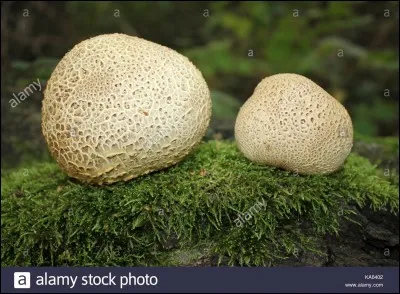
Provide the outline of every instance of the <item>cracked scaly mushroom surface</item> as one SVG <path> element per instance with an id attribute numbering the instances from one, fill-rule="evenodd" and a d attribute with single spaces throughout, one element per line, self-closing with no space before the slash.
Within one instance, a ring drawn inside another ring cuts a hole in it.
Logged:
<path id="1" fill-rule="evenodd" d="M 240 109 L 235 125 L 235 138 L 239 148 L 244 155 L 253 162 L 274 166 L 302 174 L 325 174 L 333 172 L 341 166 L 351 150 L 353 143 L 353 128 L 351 119 L 345 108 L 322 88 L 306 77 L 295 74 L 278 74 L 263 79 L 257 86 L 253 94 Z"/>
<path id="2" fill-rule="evenodd" d="M 78 44 L 62 58 L 52 74 L 47 84 L 42 105 L 42 131 L 51 154 L 68 175 L 87 183 L 104 184 L 128 180 L 172 165 L 180 161 L 195 148 L 205 134 L 211 115 L 211 101 L 208 87 L 200 71 L 184 56 L 169 48 L 143 39 L 122 34 L 105 34 L 86 40 Z"/>

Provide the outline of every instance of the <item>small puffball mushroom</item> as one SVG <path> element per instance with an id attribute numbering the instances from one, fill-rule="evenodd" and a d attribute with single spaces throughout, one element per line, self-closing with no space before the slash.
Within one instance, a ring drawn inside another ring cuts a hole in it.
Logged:
<path id="1" fill-rule="evenodd" d="M 47 84 L 42 105 L 42 131 L 51 154 L 67 174 L 84 182 L 98 184 L 107 184 L 119 181 L 126 181 L 144 174 L 168 167 L 180 161 L 195 148 L 205 134 L 211 115 L 211 101 L 209 89 L 200 71 L 184 56 L 171 49 L 143 39 L 122 34 L 105 34 L 86 40 L 78 44 L 62 58 L 52 74 Z"/>
<path id="2" fill-rule="evenodd" d="M 253 94 L 240 109 L 235 125 L 235 136 L 239 149 L 247 158 L 256 163 L 278 167 L 301 174 L 326 174 L 336 171 L 344 162 L 351 150 L 353 143 L 353 128 L 351 119 L 345 108 L 334 98 L 311 80 L 303 76 L 295 74 L 278 74 L 263 79 L 257 86 Z"/>

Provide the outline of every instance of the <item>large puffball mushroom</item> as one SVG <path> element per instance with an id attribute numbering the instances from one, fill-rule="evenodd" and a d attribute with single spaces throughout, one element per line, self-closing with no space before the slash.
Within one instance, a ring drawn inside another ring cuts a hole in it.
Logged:
<path id="1" fill-rule="evenodd" d="M 211 115 L 211 101 L 208 87 L 200 71 L 184 56 L 171 49 L 143 39 L 122 34 L 105 34 L 86 40 L 78 44 L 62 58 L 47 83 L 42 106 L 42 131 L 51 154 L 68 175 L 87 183 L 104 184 L 128 180 L 153 171 L 168 167 L 180 161 L 195 148 L 205 134 Z"/>
<path id="2" fill-rule="evenodd" d="M 351 119 L 345 108 L 322 88 L 306 77 L 295 74 L 278 74 L 263 79 L 257 86 L 253 94 L 240 109 L 235 125 L 235 136 L 239 149 L 247 158 L 256 163 L 278 167 L 301 174 L 325 174 L 333 172 L 340 168 L 349 154 L 353 144 L 353 129 Z"/>

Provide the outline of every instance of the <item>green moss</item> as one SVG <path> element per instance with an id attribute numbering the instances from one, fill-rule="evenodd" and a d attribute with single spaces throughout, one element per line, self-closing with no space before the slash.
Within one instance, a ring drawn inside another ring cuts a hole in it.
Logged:
<path id="1" fill-rule="evenodd" d="M 394 184 L 398 186 L 399 182 L 399 171 L 398 167 L 399 163 L 399 137 L 370 137 L 355 133 L 355 140 L 353 148 L 353 152 L 358 154 L 369 159 L 372 163 L 377 165 L 379 169 L 379 175 Z"/>
<path id="2" fill-rule="evenodd" d="M 275 168 L 253 164 L 243 157 L 233 142 L 211 141 L 199 146 L 197 150 L 176 166 L 127 182 L 104 187 L 89 186 L 81 184 L 62 173 L 55 163 L 45 162 L 34 164 L 28 169 L 22 169 L 11 172 L 2 172 L 2 265 L 32 265 L 36 266 L 53 265 L 109 266 L 166 265 L 185 264 L 201 256 L 200 244 L 206 244 L 208 254 L 215 254 L 226 259 L 229 264 L 264 265 L 295 255 L 302 250 L 316 251 L 315 241 L 326 233 L 338 233 L 341 220 L 351 218 L 354 212 L 351 205 L 370 206 L 374 209 L 387 209 L 396 214 L 398 208 L 398 188 L 377 176 L 377 170 L 368 160 L 352 153 L 340 171 L 326 176 L 301 176 Z M 238 214 L 251 213 L 251 218 L 238 228 Z M 256 203 L 264 203 L 261 208 Z"/>

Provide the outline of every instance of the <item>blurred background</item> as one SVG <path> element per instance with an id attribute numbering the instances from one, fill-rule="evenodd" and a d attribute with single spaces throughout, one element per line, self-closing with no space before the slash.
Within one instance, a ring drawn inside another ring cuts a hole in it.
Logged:
<path id="1" fill-rule="evenodd" d="M 375 1 L 333 2 L 176 2 L 169 1 L 157 2 L 47 2 L 43 1 L 27 2 L 2 1 L 1 6 L 1 148 L 2 168 L 14 167 L 23 163 L 48 157 L 47 149 L 40 128 L 40 115 L 42 92 L 35 89 L 22 101 L 12 107 L 12 99 L 39 79 L 43 89 L 54 68 L 63 55 L 80 41 L 101 34 L 118 32 L 138 36 L 169 47 L 187 56 L 202 72 L 211 90 L 213 102 L 213 117 L 206 139 L 231 139 L 236 115 L 240 107 L 252 93 L 257 84 L 265 77 L 277 73 L 291 72 L 307 76 L 326 90 L 347 108 L 353 120 L 356 136 L 364 138 L 374 138 L 378 136 L 398 136 L 399 56 L 399 13 L 398 2 Z"/>

